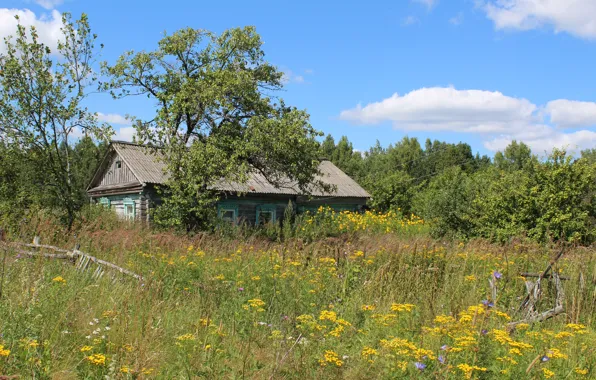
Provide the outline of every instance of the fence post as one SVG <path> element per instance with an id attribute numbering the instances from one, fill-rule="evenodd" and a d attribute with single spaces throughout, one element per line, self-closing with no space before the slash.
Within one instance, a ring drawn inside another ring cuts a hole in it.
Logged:
<path id="1" fill-rule="evenodd" d="M 3 287 L 5 272 L 5 266 L 7 251 L 3 244 L 5 240 L 5 232 L 3 228 L 0 228 L 0 250 L 3 252 L 2 265 L 0 276 L 0 300 L 2 299 L 3 295 Z"/>

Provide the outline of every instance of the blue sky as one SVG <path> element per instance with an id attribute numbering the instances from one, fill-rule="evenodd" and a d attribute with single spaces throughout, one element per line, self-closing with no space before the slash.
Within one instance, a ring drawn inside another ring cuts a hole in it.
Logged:
<path id="1" fill-rule="evenodd" d="M 45 41 L 51 45 L 59 27 L 59 12 L 70 12 L 77 18 L 83 11 L 89 15 L 92 28 L 104 45 L 103 58 L 111 63 L 125 50 L 153 50 L 163 33 L 189 26 L 219 32 L 231 27 L 255 25 L 263 40 L 267 59 L 286 73 L 287 82 L 282 96 L 288 103 L 307 110 L 315 127 L 338 138 L 345 134 L 358 150 L 365 150 L 379 140 L 383 146 L 398 141 L 405 135 L 471 144 L 474 151 L 489 154 L 504 147 L 513 139 L 525 141 L 539 154 L 556 146 L 565 146 L 572 150 L 596 147 L 596 75 L 593 68 L 596 56 L 596 0 L 467 0 L 315 1 L 288 2 L 278 1 L 168 1 L 0 0 L 0 36 L 11 34 L 14 29 L 13 15 L 19 13 L 24 24 L 36 25 Z M 154 111 L 151 103 L 140 101 L 113 101 L 106 94 L 91 98 L 90 106 L 115 127 L 121 138 L 130 138 L 132 131 L 121 116 L 127 114 L 149 118 Z"/>

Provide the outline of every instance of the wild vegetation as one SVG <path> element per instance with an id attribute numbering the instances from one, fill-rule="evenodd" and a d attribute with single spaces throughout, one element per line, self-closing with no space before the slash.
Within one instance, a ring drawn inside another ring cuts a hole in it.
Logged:
<path id="1" fill-rule="evenodd" d="M 585 248 L 569 248 L 553 269 L 564 278 L 564 313 L 543 322 L 518 324 L 513 330 L 507 324 L 523 318 L 517 311 L 525 292 L 523 273 L 542 271 L 553 254 L 552 250 L 519 240 L 500 247 L 483 242 L 440 242 L 427 238 L 419 223 L 404 223 L 394 215 L 372 216 L 341 237 L 313 240 L 294 238 L 277 243 L 258 237 L 236 239 L 213 235 L 177 236 L 111 220 L 109 215 L 95 216 L 96 225 L 76 231 L 80 249 L 117 263 L 144 276 L 141 283 L 125 277 L 112 282 L 107 275 L 96 281 L 89 272 L 77 272 L 70 263 L 54 260 L 26 258 L 6 251 L 0 312 L 0 374 L 39 378 L 241 378 L 591 378 L 596 370 L 596 296 L 594 292 L 596 256 Z M 74 247 L 75 237 L 54 236 L 57 226 L 45 218 L 35 221 L 35 228 L 22 227 L 24 236 L 34 231 L 42 236 L 42 242 Z M 543 278 L 543 296 L 537 307 L 540 311 L 553 308 L 553 284 Z M 334 223 L 353 217 L 360 222 L 364 217 L 345 214 Z M 494 299 L 488 280 L 495 281 L 497 294 Z M 400 226 L 398 231 L 384 232 L 388 224 Z M 326 216 L 314 214 L 306 226 Z"/>
<path id="2" fill-rule="evenodd" d="M 413 378 L 595 378 L 596 368 L 596 254 L 596 150 L 586 150 L 577 157 L 559 149 L 539 158 L 523 143 L 514 142 L 493 157 L 474 155 L 469 145 L 406 138 L 385 148 L 380 143 L 363 153 L 355 151 L 347 138 L 316 140 L 321 134 L 310 125 L 307 112 L 288 106 L 273 92 L 282 89 L 282 73 L 265 60 L 261 40 L 253 27 L 233 29 L 219 35 L 189 28 L 164 36 L 154 52 L 126 53 L 115 63 L 96 67 L 94 41 L 86 16 L 74 22 L 66 15 L 59 55 L 39 43 L 35 29 L 19 28 L 15 37 L 5 40 L 7 54 L 0 55 L 0 227 L 7 232 L 7 243 L 0 245 L 0 376 L 31 378 Z M 124 222 L 100 206 L 88 205 L 85 189 L 113 131 L 84 106 L 92 85 L 118 98 L 142 93 L 158 104 L 152 121 L 134 120 L 140 140 L 162 148 L 167 165 L 174 174 L 165 190 L 167 202 L 154 214 L 152 227 Z M 314 179 L 320 158 L 325 156 L 359 182 L 373 195 L 364 213 L 339 212 L 323 207 L 316 212 L 295 213 L 289 206 L 283 222 L 258 228 L 226 225 L 212 217 L 215 194 L 206 189 L 220 177 L 241 181 L 255 168 L 276 184 L 289 178 L 305 190 Z M 8 243 L 30 240 L 39 235 L 43 242 L 81 250 L 140 274 L 144 279 L 95 277 L 72 266 L 70 261 L 28 258 Z M 525 318 L 520 308 L 531 273 L 540 273 L 561 248 L 565 252 L 553 268 L 553 276 L 543 278 L 536 311 L 547 311 L 561 302 L 564 312 L 542 321 Z M 556 285 L 563 278 L 563 293 Z"/>

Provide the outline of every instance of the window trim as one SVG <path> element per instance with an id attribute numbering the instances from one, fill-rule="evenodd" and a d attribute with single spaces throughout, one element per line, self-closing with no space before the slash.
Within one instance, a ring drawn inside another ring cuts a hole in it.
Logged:
<path id="1" fill-rule="evenodd" d="M 272 216 L 271 221 L 271 223 L 275 224 L 277 219 L 276 205 L 272 204 L 264 204 L 262 205 L 258 205 L 256 209 L 256 216 L 255 225 L 259 226 L 259 221 L 261 212 L 264 211 L 271 212 Z"/>
<path id="2" fill-rule="evenodd" d="M 111 202 L 109 198 L 105 197 L 101 197 L 99 200 L 99 204 L 109 209 L 111 206 Z"/>
<path id="3" fill-rule="evenodd" d="M 126 219 L 135 220 L 136 218 L 136 202 L 132 199 L 128 197 L 123 199 L 124 215 Z M 132 215 L 130 215 L 127 211 L 127 206 L 129 206 L 132 205 Z"/>
<path id="4" fill-rule="evenodd" d="M 226 211 L 231 211 L 234 213 L 233 222 L 234 225 L 238 223 L 239 212 L 238 211 L 238 204 L 226 203 L 221 204 L 221 203 L 217 205 L 217 209 L 218 217 L 219 218 L 223 221 L 223 213 L 228 212 Z"/>

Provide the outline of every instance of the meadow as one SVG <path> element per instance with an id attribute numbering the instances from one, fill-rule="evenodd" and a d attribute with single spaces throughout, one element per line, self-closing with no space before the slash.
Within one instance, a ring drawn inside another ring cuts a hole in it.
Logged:
<path id="1" fill-rule="evenodd" d="M 41 219 L 29 230 L 25 226 L 9 239 L 29 239 L 34 230 L 46 242 L 71 248 L 78 241 L 81 250 L 115 263 L 144 276 L 143 282 L 123 277 L 113 281 L 107 276 L 97 280 L 64 261 L 26 258 L 5 250 L 0 305 L 0 375 L 42 379 L 248 378 L 265 379 L 345 378 L 350 379 L 393 378 L 489 379 L 552 378 L 583 379 L 596 378 L 596 257 L 594 248 L 568 247 L 554 269 L 563 277 L 565 313 L 540 323 L 523 323 L 510 330 L 506 325 L 521 318 L 517 310 L 526 292 L 522 273 L 542 271 L 560 247 L 540 246 L 520 239 L 503 246 L 480 241 L 439 241 L 428 238 L 424 222 L 416 217 L 373 213 L 358 215 L 322 210 L 301 220 L 292 237 L 277 240 L 255 235 L 242 238 L 213 234 L 179 236 L 129 224 L 82 224 L 75 236 L 61 233 L 54 224 Z M 540 311 L 554 307 L 553 287 L 544 279 L 542 301 L 537 306 Z M 496 282 L 497 298 L 492 300 L 490 280 Z"/>

